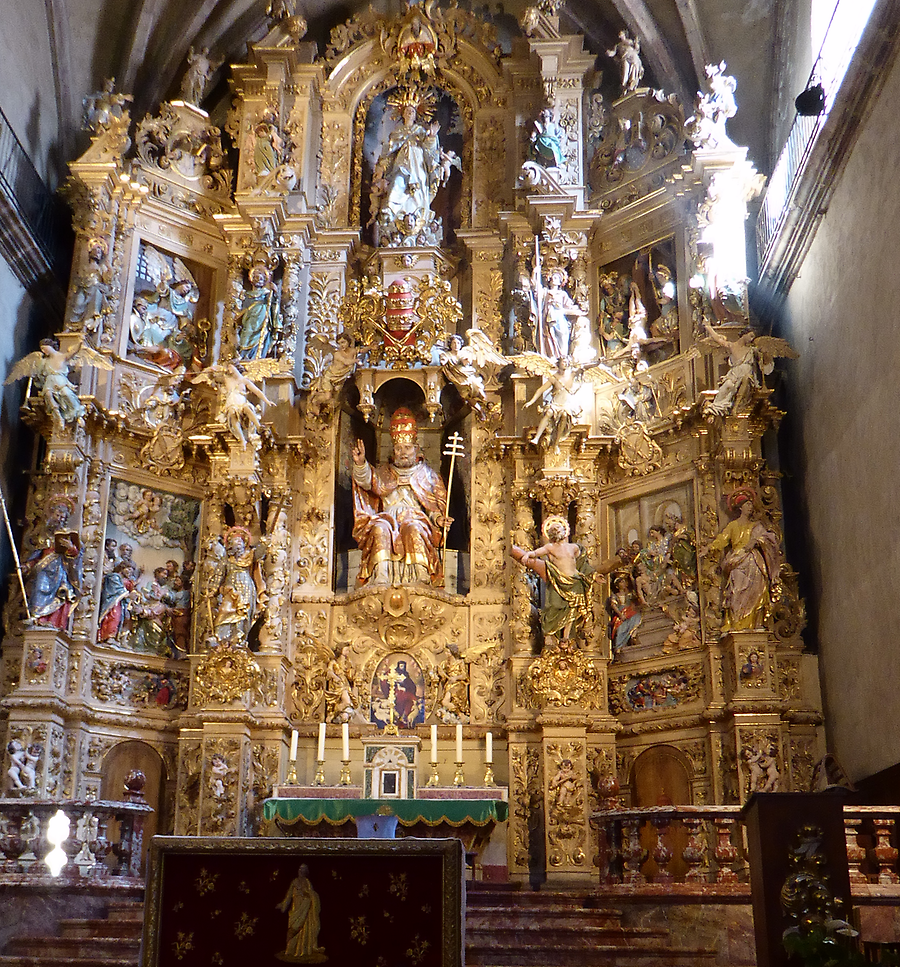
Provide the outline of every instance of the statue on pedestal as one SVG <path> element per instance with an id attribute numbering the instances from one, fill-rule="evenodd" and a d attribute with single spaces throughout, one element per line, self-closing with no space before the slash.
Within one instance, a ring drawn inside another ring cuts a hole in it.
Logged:
<path id="1" fill-rule="evenodd" d="M 91 365 L 104 370 L 111 370 L 113 366 L 101 355 L 78 341 L 68 351 L 61 351 L 56 340 L 48 338 L 40 341 L 40 349 L 25 356 L 15 364 L 5 383 L 9 384 L 27 376 L 37 383 L 45 409 L 54 426 L 60 430 L 84 417 L 86 410 L 68 376 L 70 367 L 74 365 Z"/>
<path id="2" fill-rule="evenodd" d="M 225 555 L 224 571 L 217 592 L 217 610 L 212 616 L 212 625 L 216 641 L 235 647 L 246 647 L 251 629 L 256 617 L 261 589 L 261 580 L 249 530 L 242 526 L 233 526 L 226 532 L 224 545 Z"/>
<path id="3" fill-rule="evenodd" d="M 75 509 L 74 499 L 64 495 L 55 495 L 50 498 L 45 518 L 36 541 L 36 548 L 23 562 L 22 567 L 30 613 L 36 624 L 67 630 L 72 607 L 82 595 L 82 549 L 78 533 L 66 527 Z"/>
<path id="4" fill-rule="evenodd" d="M 721 630 L 725 632 L 751 630 L 764 627 L 771 605 L 773 592 L 778 584 L 781 560 L 778 535 L 761 521 L 754 519 L 756 507 L 756 493 L 747 487 L 730 493 L 727 503 L 730 511 L 738 514 L 700 554 L 716 551 L 721 553 L 721 568 L 724 582 L 723 599 L 724 618 Z"/>
<path id="5" fill-rule="evenodd" d="M 461 168 L 460 159 L 455 153 L 442 149 L 438 136 L 440 126 L 438 120 L 433 120 L 433 96 L 415 86 L 397 90 L 388 100 L 398 116 L 399 122 L 390 133 L 373 170 L 371 200 L 373 219 L 377 225 L 381 244 L 390 246 L 405 245 L 439 245 L 443 243 L 443 225 L 431 207 L 439 188 L 447 182 L 452 167 Z"/>
<path id="6" fill-rule="evenodd" d="M 591 614 L 589 595 L 593 571 L 584 549 L 580 544 L 569 542 L 569 524 L 564 518 L 554 515 L 547 518 L 542 529 L 545 544 L 531 551 L 512 545 L 512 555 L 515 560 L 538 575 L 545 585 L 545 604 L 541 614 L 541 626 L 545 635 L 557 635 L 562 640 L 581 636 Z"/>
<path id="7" fill-rule="evenodd" d="M 440 586 L 444 580 L 441 557 L 442 529 L 450 522 L 446 516 L 447 492 L 442 479 L 424 460 L 418 450 L 416 420 L 411 411 L 401 406 L 393 413 L 390 426 L 393 449 L 391 462 L 375 468 L 367 462 L 362 441 L 358 439 L 352 450 L 354 514 L 353 536 L 362 552 L 358 583 L 378 585 L 425 584 Z"/>

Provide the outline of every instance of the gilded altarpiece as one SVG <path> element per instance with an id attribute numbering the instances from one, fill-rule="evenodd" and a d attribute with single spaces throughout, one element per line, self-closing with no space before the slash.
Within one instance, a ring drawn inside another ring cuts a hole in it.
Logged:
<path id="1" fill-rule="evenodd" d="M 685 122 L 691 107 L 649 87 L 603 94 L 582 37 L 562 34 L 558 15 L 534 8 L 501 47 L 490 25 L 460 8 L 412 5 L 389 15 L 368 10 L 336 28 L 323 56 L 304 37 L 302 17 L 273 16 L 269 32 L 230 73 L 231 106 L 221 129 L 199 103 L 176 99 L 134 124 L 126 98 L 107 89 L 110 109 L 90 117 L 91 148 L 74 163 L 68 189 L 78 238 L 65 330 L 16 369 L 29 383 L 21 415 L 46 442 L 33 474 L 18 577 L 6 607 L 1 686 L 8 756 L 30 757 L 34 794 L 61 798 L 100 796 L 106 757 L 119 742 L 139 740 L 161 758 L 166 782 L 159 804 L 178 835 L 254 834 L 262 802 L 293 768 L 300 783 L 315 781 L 318 725 L 326 723 L 323 783 L 336 785 L 342 725 L 354 744 L 386 727 L 439 737 L 438 773 L 451 784 L 455 728 L 462 727 L 464 783 L 481 784 L 490 732 L 495 782 L 509 787 L 510 823 L 497 833 L 513 878 L 588 879 L 597 872 L 589 815 L 602 803 L 657 805 L 634 780 L 640 756 L 661 746 L 674 750 L 686 802 L 739 803 L 754 789 L 806 789 L 822 749 L 816 663 L 802 646 L 803 608 L 783 548 L 777 474 L 766 462 L 762 440 L 781 420 L 764 378 L 789 345 L 757 333 L 748 314 L 742 249 L 746 203 L 760 188 L 758 174 L 718 123 Z M 350 764 L 352 781 L 362 782 L 361 752 Z M 288 761 L 292 729 L 299 734 L 297 759 Z"/>

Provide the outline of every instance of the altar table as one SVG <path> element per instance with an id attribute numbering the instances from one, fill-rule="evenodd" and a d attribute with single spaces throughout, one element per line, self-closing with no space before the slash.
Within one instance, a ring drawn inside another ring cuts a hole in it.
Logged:
<path id="1" fill-rule="evenodd" d="M 499 799 L 478 798 L 468 799 L 411 799 L 279 798 L 265 800 L 263 834 L 321 838 L 352 836 L 348 829 L 360 817 L 395 816 L 403 831 L 403 836 L 429 838 L 454 838 L 461 841 L 467 853 L 480 853 L 487 844 L 494 826 L 508 819 L 509 809 L 508 803 Z"/>

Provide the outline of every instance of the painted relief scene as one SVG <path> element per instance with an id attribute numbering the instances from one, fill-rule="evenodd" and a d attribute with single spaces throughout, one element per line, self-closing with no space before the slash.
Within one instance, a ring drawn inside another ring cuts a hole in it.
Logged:
<path id="1" fill-rule="evenodd" d="M 663 361 L 679 352 L 676 259 L 674 241 L 670 239 L 654 246 L 620 258 L 599 268 L 599 309 L 598 322 L 601 352 L 606 363 L 622 376 L 645 371 L 651 364 Z"/>
<path id="2" fill-rule="evenodd" d="M 181 369 L 201 368 L 206 354 L 206 335 L 210 322 L 206 319 L 208 292 L 201 294 L 200 276 L 206 288 L 208 271 L 160 249 L 143 240 L 139 245 L 127 339 L 127 352 L 129 356 L 171 372 Z"/>
<path id="3" fill-rule="evenodd" d="M 185 657 L 188 652 L 191 622 L 191 594 L 199 519 L 199 503 L 195 500 L 114 479 L 111 484 L 102 563 L 103 573 L 97 633 L 97 642 L 116 648 L 168 657 Z"/>
<path id="4" fill-rule="evenodd" d="M 610 594 L 606 602 L 609 636 L 613 660 L 626 660 L 696 647 L 701 644 L 700 607 L 697 585 L 697 553 L 691 484 L 685 483 L 616 507 L 613 512 L 616 549 L 625 565 L 610 576 Z"/>

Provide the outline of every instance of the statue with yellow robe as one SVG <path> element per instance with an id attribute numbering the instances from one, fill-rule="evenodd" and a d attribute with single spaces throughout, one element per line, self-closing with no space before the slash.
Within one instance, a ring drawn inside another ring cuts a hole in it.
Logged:
<path id="1" fill-rule="evenodd" d="M 445 516 L 447 493 L 441 477 L 427 464 L 419 451 L 415 415 L 402 406 L 394 412 L 390 424 L 393 452 L 390 463 L 375 467 L 367 462 L 362 441 L 358 439 L 352 450 L 353 468 L 354 528 L 353 535 L 361 552 L 358 583 L 386 586 L 420 584 L 443 585 L 443 571 L 441 557 L 442 529 L 451 522 Z"/>

